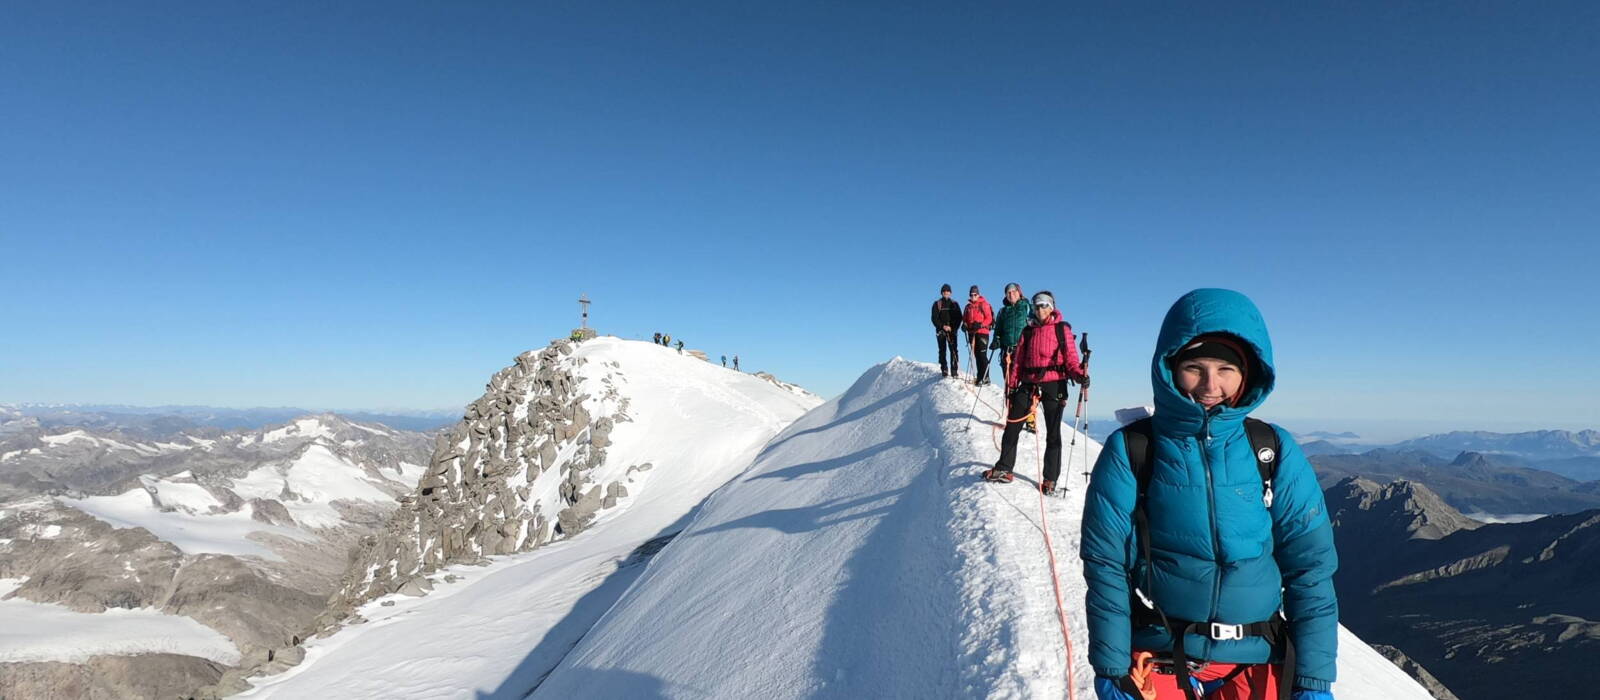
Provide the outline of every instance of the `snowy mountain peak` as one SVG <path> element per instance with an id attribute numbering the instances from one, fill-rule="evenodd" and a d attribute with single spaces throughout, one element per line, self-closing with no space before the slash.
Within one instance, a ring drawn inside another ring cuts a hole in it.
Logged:
<path id="1" fill-rule="evenodd" d="M 437 437 L 433 454 L 415 493 L 405 500 L 384 534 L 362 549 L 324 621 L 331 625 L 353 613 L 362 603 L 399 590 L 420 594 L 433 586 L 427 575 L 449 564 L 532 550 L 556 539 L 571 538 L 617 510 L 624 510 L 652 488 L 690 488 L 701 476 L 690 473 L 704 465 L 727 462 L 723 453 L 752 449 L 820 400 L 802 390 L 733 371 L 649 343 L 600 338 L 577 344 L 563 340 L 524 354 L 488 380 L 485 395 L 467 406 L 463 420 Z"/>

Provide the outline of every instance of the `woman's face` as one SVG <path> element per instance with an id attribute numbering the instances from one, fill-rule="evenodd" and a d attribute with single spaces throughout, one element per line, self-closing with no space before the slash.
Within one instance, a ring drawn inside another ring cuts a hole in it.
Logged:
<path id="1" fill-rule="evenodd" d="M 1174 376 L 1174 381 L 1178 390 L 1208 409 L 1220 404 L 1239 392 L 1244 376 L 1237 365 L 1219 359 L 1202 357 L 1183 361 L 1178 366 Z"/>
<path id="2" fill-rule="evenodd" d="M 1033 311 L 1037 319 L 1042 322 L 1048 320 L 1053 309 L 1053 307 L 1046 305 L 1034 305 Z"/>

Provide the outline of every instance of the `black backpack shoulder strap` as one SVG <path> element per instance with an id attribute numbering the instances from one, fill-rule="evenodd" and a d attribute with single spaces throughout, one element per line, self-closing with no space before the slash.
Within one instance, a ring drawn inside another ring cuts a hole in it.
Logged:
<path id="1" fill-rule="evenodd" d="M 1150 445 L 1153 440 L 1152 419 L 1147 417 L 1128 424 L 1122 430 L 1130 467 L 1136 480 L 1138 501 L 1135 508 L 1142 508 L 1152 473 L 1153 461 L 1150 454 Z"/>
<path id="2" fill-rule="evenodd" d="M 1150 550 L 1148 518 L 1146 508 L 1148 488 L 1152 478 L 1153 464 L 1151 445 L 1153 441 L 1153 430 L 1152 419 L 1147 417 L 1133 422 L 1125 426 L 1122 431 L 1130 467 L 1136 483 L 1136 497 L 1133 513 L 1133 518 L 1136 537 L 1140 552 L 1149 562 Z"/>
<path id="3" fill-rule="evenodd" d="M 1057 340 L 1058 340 L 1057 352 L 1060 353 L 1060 366 L 1064 372 L 1068 353 L 1066 337 L 1066 323 L 1064 320 L 1055 324 Z"/>
<path id="4" fill-rule="evenodd" d="M 1130 581 L 1130 596 L 1143 605 L 1130 605 L 1135 617 L 1145 623 L 1154 623 L 1146 615 L 1152 612 L 1159 614 L 1150 593 L 1153 582 L 1151 578 L 1152 556 L 1147 505 L 1147 495 L 1153 472 L 1153 458 L 1152 454 L 1153 432 L 1152 419 L 1147 417 L 1128 424 L 1121 429 L 1130 467 L 1136 482 L 1136 498 L 1132 514 L 1137 550 L 1145 563 L 1145 581 Z"/>
<path id="5" fill-rule="evenodd" d="M 1275 479 L 1281 455 L 1281 443 L 1277 432 L 1272 424 L 1253 418 L 1245 418 L 1245 427 L 1253 452 L 1256 458 L 1258 470 L 1263 484 L 1263 503 L 1270 509 L 1274 498 L 1273 483 Z"/>

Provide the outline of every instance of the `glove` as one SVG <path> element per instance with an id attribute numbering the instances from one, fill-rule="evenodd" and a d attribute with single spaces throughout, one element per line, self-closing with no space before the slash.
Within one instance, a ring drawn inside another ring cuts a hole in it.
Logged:
<path id="1" fill-rule="evenodd" d="M 1293 690 L 1291 700 L 1334 700 L 1330 691 L 1310 690 L 1297 688 Z"/>
<path id="2" fill-rule="evenodd" d="M 1134 684 L 1133 680 L 1129 677 L 1114 678 L 1096 675 L 1095 686 L 1097 700 L 1144 700 L 1144 696 Z M 1191 677 L 1190 682 L 1200 696 L 1205 692 L 1199 680 Z M 1300 692 L 1314 692 L 1312 691 L 1296 691 Z M 1297 697 L 1291 700 L 1301 700 Z M 1153 686 L 1150 692 L 1154 693 Z"/>
<path id="3" fill-rule="evenodd" d="M 1095 689 L 1098 700 L 1142 700 L 1141 696 L 1132 694 L 1123 689 L 1123 683 L 1129 679 L 1125 678 L 1113 678 L 1105 676 L 1095 676 Z"/>
<path id="4" fill-rule="evenodd" d="M 1090 377 L 1086 374 L 1078 379 L 1078 384 L 1083 388 L 1088 388 L 1090 385 Z"/>

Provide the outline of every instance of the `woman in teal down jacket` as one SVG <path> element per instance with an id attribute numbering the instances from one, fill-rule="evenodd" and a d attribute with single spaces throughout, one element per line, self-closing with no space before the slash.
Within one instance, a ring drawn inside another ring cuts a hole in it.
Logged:
<path id="1" fill-rule="evenodd" d="M 1293 700 L 1330 700 L 1335 671 L 1338 613 L 1332 578 L 1338 562 L 1325 503 L 1311 466 L 1289 433 L 1274 427 L 1279 445 L 1272 488 L 1265 486 L 1244 420 L 1272 392 L 1276 377 L 1268 331 L 1258 310 L 1246 296 L 1230 290 L 1200 288 L 1181 297 L 1165 316 L 1150 367 L 1156 408 L 1145 449 L 1149 473 L 1144 499 L 1151 567 L 1133 521 L 1140 488 L 1130 465 L 1128 427 L 1113 433 L 1095 465 L 1083 512 L 1081 552 L 1086 580 L 1089 648 L 1099 699 L 1288 697 L 1291 687 Z M 1187 629 L 1180 653 L 1174 653 L 1172 628 Z M 1286 656 L 1293 667 L 1293 679 L 1278 683 Z M 1179 677 L 1186 677 L 1191 687 L 1180 689 Z"/>

